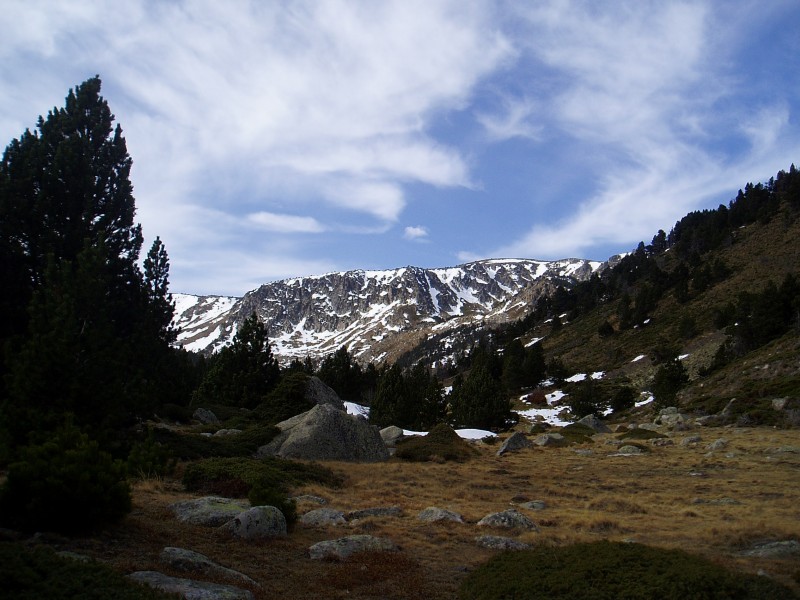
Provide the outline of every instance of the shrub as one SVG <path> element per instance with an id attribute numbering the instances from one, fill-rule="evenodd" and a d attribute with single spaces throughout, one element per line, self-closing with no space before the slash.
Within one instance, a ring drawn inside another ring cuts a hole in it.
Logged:
<path id="1" fill-rule="evenodd" d="M 196 434 L 183 434 L 163 429 L 157 429 L 153 431 L 154 441 L 167 447 L 173 456 L 186 460 L 192 460 L 215 457 L 235 457 L 250 456 L 256 452 L 259 447 L 265 445 L 275 437 L 279 431 L 275 426 L 263 426 L 248 429 L 239 434 L 215 437 Z"/>
<path id="2" fill-rule="evenodd" d="M 458 435 L 452 428 L 445 424 L 440 424 L 433 427 L 426 436 L 415 436 L 398 442 L 395 456 L 401 459 L 418 462 L 435 461 L 439 460 L 444 461 L 464 461 L 474 456 L 477 452 L 469 443 L 462 439 Z"/>
<path id="3" fill-rule="evenodd" d="M 144 478 L 167 475 L 173 472 L 176 462 L 171 453 L 167 447 L 155 441 L 152 430 L 150 430 L 147 437 L 143 440 L 134 444 L 130 451 L 127 461 L 128 474 Z"/>
<path id="4" fill-rule="evenodd" d="M 252 486 L 248 493 L 248 500 L 252 506 L 273 506 L 279 509 L 283 514 L 288 525 L 294 524 L 297 520 L 296 504 L 293 499 L 288 498 L 286 493 L 282 487 L 277 488 L 270 485 L 270 482 L 263 480 L 257 480 Z"/>
<path id="5" fill-rule="evenodd" d="M 558 431 L 565 439 L 569 443 L 573 443 L 577 444 L 584 443 L 593 443 L 591 436 L 595 435 L 597 432 L 588 426 L 580 423 L 571 423 Z"/>
<path id="6" fill-rule="evenodd" d="M 543 546 L 530 550 L 503 553 L 497 555 L 468 575 L 460 589 L 460 599 L 465 600 L 484 600 L 504 598 L 531 600 L 558 598 L 564 600 L 615 600 L 619 598 L 630 600 L 684 600 L 690 598 L 708 600 L 754 600 L 779 598 L 790 599 L 797 597 L 791 590 L 767 578 L 731 572 L 709 561 L 682 551 L 654 548 L 638 544 L 602 541 L 555 548 Z"/>
<path id="7" fill-rule="evenodd" d="M 55 433 L 51 439 L 41 444 L 24 447 L 19 450 L 19 460 L 10 465 L 7 481 L 0 491 L 0 519 L 3 524 L 27 531 L 46 530 L 70 534 L 97 529 L 119 520 L 131 510 L 131 499 L 125 464 L 100 449 L 98 444 L 69 423 Z"/>
<path id="8" fill-rule="evenodd" d="M 647 429 L 639 428 L 635 428 L 626 431 L 617 437 L 621 440 L 646 440 L 660 438 L 666 438 L 667 436 L 659 432 Z"/>
<path id="9" fill-rule="evenodd" d="M 56 555 L 51 549 L 45 547 L 27 548 L 20 544 L 0 542 L 0 579 L 3 583 L 2 594 L 10 598 L 46 598 L 50 600 L 70 600 L 76 598 L 91 600 L 104 600 L 111 597 L 117 600 L 153 600 L 172 597 L 135 583 L 104 565 L 93 561 L 85 562 Z"/>

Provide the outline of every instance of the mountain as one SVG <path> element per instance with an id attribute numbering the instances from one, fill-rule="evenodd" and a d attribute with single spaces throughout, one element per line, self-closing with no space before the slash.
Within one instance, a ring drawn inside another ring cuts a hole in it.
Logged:
<path id="1" fill-rule="evenodd" d="M 547 261 L 520 259 L 497 259 L 479 261 L 448 268 L 427 269 L 412 266 L 384 271 L 359 270 L 288 279 L 265 284 L 240 298 L 176 294 L 176 326 L 182 328 L 178 340 L 187 350 L 210 353 L 230 343 L 240 323 L 255 312 L 267 326 L 274 353 L 284 362 L 308 356 L 319 359 L 345 345 L 358 361 L 391 361 L 431 336 L 468 327 L 473 328 L 487 324 L 501 324 L 523 317 L 540 297 L 553 293 L 558 286 L 569 288 L 607 267 L 608 263 L 578 259 Z"/>

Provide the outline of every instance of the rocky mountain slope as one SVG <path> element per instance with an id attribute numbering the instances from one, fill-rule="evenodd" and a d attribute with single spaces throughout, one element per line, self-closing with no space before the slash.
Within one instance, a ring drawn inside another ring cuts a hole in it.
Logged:
<path id="1" fill-rule="evenodd" d="M 266 284 L 240 298 L 176 294 L 176 325 L 181 328 L 179 343 L 189 350 L 208 353 L 230 343 L 240 323 L 254 312 L 266 323 L 276 355 L 283 361 L 310 356 L 318 359 L 344 345 L 360 361 L 390 361 L 429 336 L 469 326 L 503 323 L 523 316 L 540 296 L 551 293 L 557 285 L 570 286 L 605 268 L 607 263 L 577 259 L 567 259 L 551 262 L 521 259 L 481 260 L 451 268 L 428 269 L 412 267 L 381 271 L 352 271 L 289 279 Z"/>

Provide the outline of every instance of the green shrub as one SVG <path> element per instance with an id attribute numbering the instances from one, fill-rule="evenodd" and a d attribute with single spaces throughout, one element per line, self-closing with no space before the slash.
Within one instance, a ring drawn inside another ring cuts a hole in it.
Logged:
<path id="1" fill-rule="evenodd" d="M 293 499 L 287 498 L 287 494 L 282 487 L 278 488 L 271 486 L 269 482 L 262 480 L 257 480 L 252 486 L 248 493 L 248 500 L 252 506 L 273 506 L 279 509 L 283 514 L 288 525 L 294 524 L 297 520 L 296 504 Z"/>
<path id="2" fill-rule="evenodd" d="M 311 409 L 316 404 L 305 396 L 308 385 L 309 376 L 302 372 L 294 372 L 282 377 L 276 388 L 270 392 L 254 411 L 262 421 L 269 423 L 278 423 Z"/>
<path id="3" fill-rule="evenodd" d="M 156 591 L 133 582 L 105 565 L 93 561 L 85 562 L 56 555 L 51 549 L 44 547 L 28 548 L 20 544 L 0 542 L 0 580 L 2 584 L 2 595 L 11 598 L 27 599 L 70 600 L 77 598 L 88 600 L 104 600 L 111 598 L 118 600 L 153 600 L 174 597 Z"/>
<path id="4" fill-rule="evenodd" d="M 477 452 L 469 443 L 462 439 L 458 435 L 452 428 L 445 424 L 440 424 L 433 427 L 426 436 L 417 436 L 402 440 L 397 445 L 396 456 L 401 459 L 418 462 L 435 461 L 464 461 L 474 456 Z"/>
<path id="5" fill-rule="evenodd" d="M 134 444 L 129 453 L 127 461 L 128 473 L 143 479 L 167 475 L 173 472 L 177 462 L 172 456 L 169 448 L 155 441 L 152 430 L 149 430 L 146 438 Z"/>
<path id="6" fill-rule="evenodd" d="M 119 520 L 131 510 L 131 495 L 125 464 L 100 449 L 98 444 L 69 423 L 55 433 L 51 439 L 41 444 L 20 448 L 17 461 L 10 465 L 6 483 L 0 490 L 0 523 L 27 531 L 46 530 L 70 534 L 97 529 Z"/>
<path id="7" fill-rule="evenodd" d="M 198 434 L 186 434 L 164 429 L 157 429 L 153 431 L 154 441 L 159 443 L 168 448 L 172 455 L 178 458 L 186 460 L 192 460 L 215 457 L 240 457 L 253 455 L 259 447 L 265 445 L 275 437 L 280 431 L 273 426 L 261 426 L 248 429 L 239 434 L 235 434 L 223 436 L 206 436 Z"/>
<path id="8" fill-rule="evenodd" d="M 645 440 L 661 438 L 666 438 L 667 436 L 659 432 L 642 428 L 635 428 L 624 432 L 616 437 L 621 440 Z"/>
<path id="9" fill-rule="evenodd" d="M 775 598 L 790 599 L 797 597 L 791 590 L 767 578 L 730 572 L 709 561 L 682 551 L 653 548 L 638 544 L 601 541 L 557 548 L 542 546 L 529 550 L 498 554 L 467 576 L 460 589 L 460 599 L 465 600 L 490 600 L 508 598 L 519 600 L 547 600 L 555 598 L 562 600 L 615 600 L 622 598 L 629 600 L 689 600 L 770 600 Z"/>

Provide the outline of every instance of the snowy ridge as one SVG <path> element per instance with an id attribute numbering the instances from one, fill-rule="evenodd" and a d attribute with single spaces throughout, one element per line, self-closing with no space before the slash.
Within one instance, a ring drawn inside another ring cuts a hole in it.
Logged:
<path id="1" fill-rule="evenodd" d="M 390 360 L 398 351 L 395 346 L 398 340 L 423 339 L 428 332 L 488 321 L 500 322 L 521 317 L 542 294 L 551 293 L 554 283 L 569 285 L 587 279 L 606 264 L 577 258 L 550 262 L 521 259 L 492 259 L 446 268 L 427 269 L 411 266 L 383 271 L 359 270 L 288 279 L 263 285 L 240 298 L 202 297 L 176 295 L 176 325 L 182 329 L 177 341 L 191 351 L 212 352 L 230 342 L 240 322 L 255 312 L 266 325 L 276 354 L 284 361 L 308 356 L 319 358 L 345 345 L 355 357 L 365 360 Z"/>

